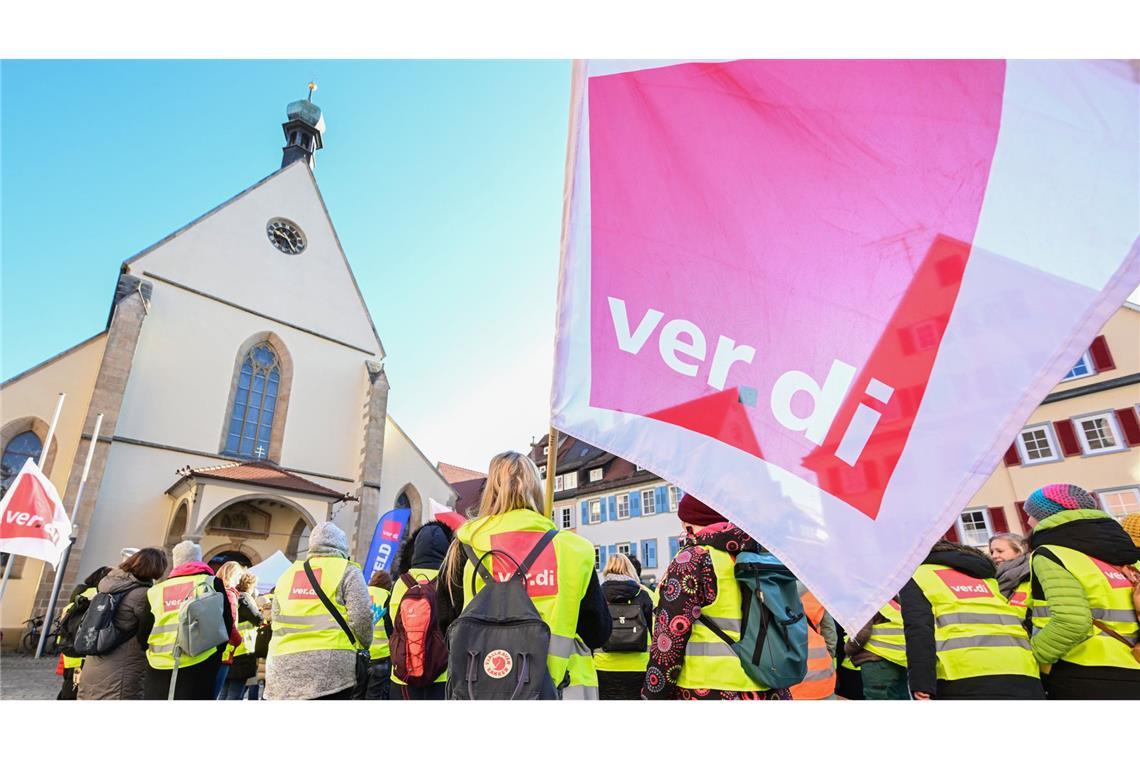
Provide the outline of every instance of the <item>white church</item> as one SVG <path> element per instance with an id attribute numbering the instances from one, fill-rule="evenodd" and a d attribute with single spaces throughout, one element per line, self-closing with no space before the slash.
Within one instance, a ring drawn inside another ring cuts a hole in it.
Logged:
<path id="1" fill-rule="evenodd" d="M 77 518 L 78 535 L 63 581 L 63 595 L 98 566 L 118 564 L 123 548 L 174 544 L 186 538 L 201 542 L 206 560 L 258 563 L 279 550 L 291 559 L 305 555 L 309 530 L 319 521 L 332 519 L 349 534 L 353 558 L 363 562 L 378 516 L 396 506 L 411 507 L 415 527 L 429 499 L 453 505 L 458 494 L 387 413 L 389 385 L 384 369 L 385 351 L 334 228 L 313 173 L 315 152 L 321 149 L 325 124 L 319 107 L 303 99 L 288 105 L 282 168 L 122 264 L 105 330 L 0 385 L 0 429 L 5 487 L 26 459 L 48 449 L 44 470 L 71 509 L 97 416 L 104 415 Z M 54 576 L 51 567 L 37 560 L 16 558 L 0 616 L 6 647 L 16 639 L 23 620 L 44 609 Z M 59 393 L 67 397 L 52 440 L 45 440 Z"/>

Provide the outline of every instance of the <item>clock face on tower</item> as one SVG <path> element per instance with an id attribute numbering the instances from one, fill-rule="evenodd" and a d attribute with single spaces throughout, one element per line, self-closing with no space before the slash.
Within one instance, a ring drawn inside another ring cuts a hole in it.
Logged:
<path id="1" fill-rule="evenodd" d="M 268 239 L 278 250 L 290 255 L 296 255 L 303 252 L 307 244 L 306 238 L 300 228 L 288 219 L 276 217 L 269 220 L 266 227 Z"/>

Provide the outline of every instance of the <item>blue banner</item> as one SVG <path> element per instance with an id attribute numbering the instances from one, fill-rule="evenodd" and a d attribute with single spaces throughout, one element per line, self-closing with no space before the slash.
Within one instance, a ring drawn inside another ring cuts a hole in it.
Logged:
<path id="1" fill-rule="evenodd" d="M 380 570 L 388 571 L 392 566 L 394 557 L 410 518 L 410 509 L 403 508 L 392 510 L 381 516 L 375 529 L 367 557 L 363 567 L 366 582 L 371 578 L 372 574 Z"/>

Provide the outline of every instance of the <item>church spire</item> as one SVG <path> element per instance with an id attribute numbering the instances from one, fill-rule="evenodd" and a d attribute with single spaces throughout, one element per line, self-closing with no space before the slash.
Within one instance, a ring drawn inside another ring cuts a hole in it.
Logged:
<path id="1" fill-rule="evenodd" d="M 297 100 L 287 105 L 287 120 L 282 126 L 287 142 L 283 149 L 282 168 L 296 161 L 307 161 L 311 169 L 315 167 L 315 152 L 323 147 L 323 136 L 325 125 L 321 109 L 312 102 L 313 93 L 317 88 L 316 82 L 310 82 L 308 86 L 309 91 L 307 100 Z"/>

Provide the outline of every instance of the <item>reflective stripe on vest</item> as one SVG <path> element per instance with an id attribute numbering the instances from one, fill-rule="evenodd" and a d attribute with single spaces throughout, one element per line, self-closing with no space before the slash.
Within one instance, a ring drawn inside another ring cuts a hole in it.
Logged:
<path id="1" fill-rule="evenodd" d="M 895 600 L 891 600 L 888 604 L 883 606 L 878 614 L 886 618 L 886 622 L 877 623 L 872 626 L 870 637 L 864 648 L 885 660 L 902 667 L 907 667 L 906 649 L 901 610 Z"/>
<path id="2" fill-rule="evenodd" d="M 408 590 L 408 586 L 400 575 L 394 583 L 390 599 L 388 603 L 389 615 L 394 627 L 397 618 L 399 605 Z M 438 577 L 439 570 L 431 568 L 413 568 L 406 571 L 416 582 L 430 581 Z M 446 668 L 435 681 L 435 683 L 446 683 L 448 676 L 448 672 Z M 391 682 L 401 686 L 406 685 L 403 681 L 397 678 L 393 669 L 390 675 Z"/>
<path id="3" fill-rule="evenodd" d="M 982 579 L 971 577 L 945 565 L 922 564 L 912 577 L 931 605 L 935 623 L 936 677 L 940 680 L 958 680 L 972 677 L 998 675 L 1015 675 L 1039 678 L 1039 670 L 1020 617 L 999 590 L 996 580 L 991 578 Z"/>
<path id="4" fill-rule="evenodd" d="M 161 670 L 172 670 L 174 666 L 173 652 L 177 641 L 179 612 L 183 603 L 201 594 L 205 586 L 212 588 L 213 576 L 202 573 L 193 575 L 173 577 L 152 586 L 146 593 L 155 622 L 147 641 L 147 659 L 150 667 Z M 206 660 L 218 650 L 210 649 L 194 657 L 184 654 L 179 655 L 179 667 L 184 668 Z"/>
<path id="5" fill-rule="evenodd" d="M 354 651 L 353 644 L 314 591 L 305 571 L 304 562 L 296 561 L 278 580 L 276 586 L 276 612 L 272 621 L 272 636 L 269 647 L 268 657 L 311 651 L 330 650 Z M 321 589 L 347 623 L 348 619 L 347 608 L 337 598 L 337 591 L 350 565 L 348 560 L 337 557 L 311 557 L 309 561 Z"/>
<path id="6" fill-rule="evenodd" d="M 81 667 L 84 660 L 84 657 L 71 657 L 66 655 L 62 655 L 64 668 L 69 669 Z M 93 599 L 97 592 L 97 587 L 91 587 L 82 592 L 80 596 L 89 600 Z M 62 611 L 60 616 L 61 620 L 74 605 L 74 602 L 67 604 Z M 60 637 L 57 637 L 57 644 L 59 643 Z"/>
<path id="7" fill-rule="evenodd" d="M 597 677 L 591 653 L 576 637 L 579 607 L 594 573 L 594 548 L 585 538 L 560 530 L 531 569 L 528 590 L 536 610 L 551 629 L 551 643 L 547 658 L 548 671 L 555 685 L 560 686 L 570 672 L 569 686 L 597 687 Z M 555 527 L 549 519 L 531 509 L 517 509 L 506 513 L 472 520 L 462 524 L 456 534 L 458 539 L 472 548 L 477 556 L 482 557 L 492 548 L 506 552 L 521 562 L 540 536 Z M 465 562 L 463 573 L 464 605 L 470 603 L 473 576 L 477 593 L 485 585 L 469 562 Z M 515 568 L 510 560 L 500 556 L 486 559 L 495 575 L 509 577 Z M 548 589 L 555 593 L 542 593 Z"/>
<path id="8" fill-rule="evenodd" d="M 808 652 L 807 672 L 802 682 L 789 688 L 793 699 L 812 700 L 826 699 L 834 694 L 837 676 L 833 660 L 820 630 L 825 610 L 811 592 L 806 590 L 800 597 L 809 622 L 807 634 L 809 647 Z"/>
<path id="9" fill-rule="evenodd" d="M 599 700 L 599 685 L 596 665 L 591 651 L 579 638 L 575 637 L 573 650 L 568 658 L 566 676 L 569 680 L 568 684 L 563 690 L 562 699 L 587 700 Z"/>
<path id="10" fill-rule="evenodd" d="M 1059 559 L 1065 568 L 1081 585 L 1090 607 L 1091 618 L 1100 621 L 1122 636 L 1134 646 L 1140 637 L 1140 627 L 1133 607 L 1131 585 L 1119 570 L 1082 552 L 1065 547 L 1047 545 L 1039 548 L 1047 549 Z M 1132 670 L 1140 670 L 1140 663 L 1133 657 L 1129 648 L 1095 626 L 1090 626 L 1086 638 L 1063 655 L 1059 660 L 1083 666 L 1117 667 Z M 1037 633 L 1050 622 L 1049 608 L 1044 600 L 1034 599 L 1032 611 L 1033 632 Z"/>
<path id="11" fill-rule="evenodd" d="M 368 590 L 373 610 L 373 615 L 375 622 L 373 640 L 370 650 L 370 656 L 373 661 L 388 659 L 390 655 L 389 643 L 384 623 L 384 616 L 387 611 L 390 594 L 388 590 L 369 585 Z"/>
<path id="12" fill-rule="evenodd" d="M 692 625 L 677 683 L 680 688 L 701 689 L 716 689 L 740 692 L 761 692 L 769 689 L 748 676 L 734 650 L 699 619 Z M 717 595 L 711 604 L 702 608 L 702 614 L 713 620 L 731 640 L 740 640 L 742 620 L 742 598 L 739 584 L 734 575 L 734 558 L 728 553 L 712 547 L 704 547 L 711 557 L 717 585 Z"/>

